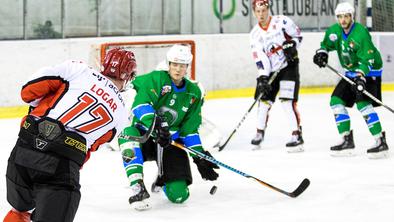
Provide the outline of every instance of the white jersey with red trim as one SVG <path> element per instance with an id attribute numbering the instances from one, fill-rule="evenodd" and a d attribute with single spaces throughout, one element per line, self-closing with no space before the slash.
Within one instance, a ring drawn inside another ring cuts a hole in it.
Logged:
<path id="1" fill-rule="evenodd" d="M 129 116 L 123 99 L 118 89 L 112 81 L 103 75 L 82 62 L 76 61 L 67 61 L 58 65 L 43 68 L 34 74 L 31 80 L 23 86 L 21 93 L 22 99 L 27 103 L 34 107 L 30 114 L 37 117 L 42 117 L 46 116 L 58 120 L 63 123 L 66 129 L 70 131 L 74 131 L 83 136 L 87 141 L 87 147 L 91 151 L 95 151 L 99 145 L 111 140 L 129 124 Z"/>
<path id="2" fill-rule="evenodd" d="M 280 15 L 270 16 L 269 24 L 264 29 L 260 24 L 256 24 L 250 33 L 250 42 L 252 51 L 252 55 L 258 69 L 258 76 L 264 75 L 267 76 L 271 73 L 279 70 L 287 66 L 287 63 L 282 49 L 282 45 L 285 40 L 291 39 L 295 41 L 298 49 L 301 42 L 302 38 L 300 31 L 298 27 L 291 19 L 286 16 Z"/>

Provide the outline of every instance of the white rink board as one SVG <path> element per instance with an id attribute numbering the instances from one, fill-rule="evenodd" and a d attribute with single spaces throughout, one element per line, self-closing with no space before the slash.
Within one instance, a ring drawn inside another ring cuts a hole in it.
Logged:
<path id="1" fill-rule="evenodd" d="M 14 106 L 23 104 L 19 97 L 20 88 L 26 82 L 30 75 L 42 67 L 62 62 L 68 59 L 78 59 L 90 63 L 93 67 L 96 60 L 92 56 L 92 51 L 96 50 L 98 45 L 105 42 L 116 42 L 174 40 L 194 40 L 196 44 L 196 80 L 201 81 L 207 91 L 222 89 L 232 89 L 254 87 L 256 80 L 256 67 L 252 59 L 249 44 L 249 34 L 217 34 L 215 35 L 179 35 L 157 36 L 116 37 L 106 38 L 82 38 L 51 40 L 5 41 L 0 41 L 0 62 L 2 77 L 0 92 L 0 106 Z M 303 33 L 304 39 L 299 49 L 301 82 L 302 86 L 311 86 L 334 85 L 338 78 L 327 69 L 319 69 L 312 61 L 313 56 L 321 41 L 324 33 Z M 374 33 L 374 40 L 380 48 L 386 49 L 388 40 L 394 41 L 394 33 Z M 394 68 L 390 62 L 393 71 L 385 72 L 383 80 L 387 79 L 393 82 L 394 76 Z M 338 63 L 336 57 L 333 53 L 330 57 L 330 64 L 336 68 Z M 393 58 L 391 50 L 384 53 L 384 58 Z M 155 68 L 157 64 L 146 64 L 149 60 L 136 61 Z M 379 36 L 384 36 L 384 41 L 380 42 Z"/>

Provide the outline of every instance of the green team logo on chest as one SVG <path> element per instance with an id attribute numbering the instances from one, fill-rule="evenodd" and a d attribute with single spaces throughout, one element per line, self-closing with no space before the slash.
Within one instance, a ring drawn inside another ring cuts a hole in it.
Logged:
<path id="1" fill-rule="evenodd" d="M 352 55 L 354 50 L 355 44 L 352 40 L 348 41 L 342 40 L 341 43 L 341 55 L 346 67 L 349 68 L 353 67 L 353 62 Z"/>
<path id="2" fill-rule="evenodd" d="M 162 115 L 171 127 L 172 124 L 173 126 L 176 121 L 177 121 L 178 117 L 179 116 L 177 111 L 168 107 L 162 106 L 164 107 L 160 107 L 160 110 L 159 108 L 158 112 L 161 117 Z"/>

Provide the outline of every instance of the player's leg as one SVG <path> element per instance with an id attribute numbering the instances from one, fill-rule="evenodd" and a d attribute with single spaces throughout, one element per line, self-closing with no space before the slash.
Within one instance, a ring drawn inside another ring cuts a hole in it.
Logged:
<path id="1" fill-rule="evenodd" d="M 45 163 L 52 163 L 48 166 L 53 166 L 53 170 L 49 167 L 47 172 L 42 172 L 42 170 L 36 169 L 37 171 L 32 173 L 32 178 L 35 183 L 34 189 L 35 199 L 35 209 L 32 214 L 32 221 L 55 222 L 72 222 L 74 219 L 79 206 L 81 196 L 80 191 L 80 185 L 79 181 L 80 175 L 80 165 L 73 161 L 63 157 L 47 155 Z M 45 183 L 41 184 L 41 181 L 46 181 Z"/>
<path id="2" fill-rule="evenodd" d="M 168 199 L 169 200 L 173 203 L 182 203 L 187 200 L 190 194 L 189 191 L 188 186 L 185 180 L 174 180 L 176 181 L 171 181 L 167 182 L 164 188 L 164 191 Z"/>
<path id="3" fill-rule="evenodd" d="M 258 100 L 257 117 L 257 128 L 256 133 L 254 137 L 251 141 L 252 146 L 253 145 L 257 147 L 254 148 L 258 149 L 261 143 L 264 139 L 265 133 L 265 129 L 266 129 L 269 117 L 269 112 L 277 94 L 279 89 L 279 81 L 282 75 L 281 73 L 278 73 L 277 77 L 275 78 L 271 84 L 272 88 L 271 92 L 265 95 L 262 95 L 262 96 L 259 102 Z M 257 96 L 257 89 L 256 87 L 255 94 L 255 99 Z"/>
<path id="4" fill-rule="evenodd" d="M 27 144 L 18 140 L 20 146 L 16 148 L 14 158 L 10 158 L 10 162 L 14 162 L 16 167 L 10 167 L 7 173 L 8 177 L 7 185 L 9 193 L 9 199 L 14 208 L 20 211 L 27 211 L 35 208 L 31 216 L 32 221 L 72 222 L 78 208 L 80 197 L 79 173 L 80 167 L 77 163 L 66 158 L 50 153 L 39 152 L 32 148 Z M 17 172 L 18 177 L 13 177 L 15 169 Z"/>
<path id="5" fill-rule="evenodd" d="M 157 161 L 162 163 L 162 172 L 163 174 L 159 176 L 160 180 L 164 184 L 163 189 L 169 201 L 173 203 L 182 203 L 186 201 L 190 195 L 188 187 L 192 182 L 192 177 L 188 155 L 187 153 L 180 149 L 176 147 L 171 146 L 163 150 L 162 161 Z"/>
<path id="6" fill-rule="evenodd" d="M 271 108 L 272 104 L 272 102 L 267 100 L 262 100 L 258 102 L 257 115 L 257 127 L 256 134 L 252 140 L 251 139 L 251 144 L 254 145 L 258 146 L 264 140 L 265 130 L 266 129 L 269 116 L 269 112 Z"/>
<path id="7" fill-rule="evenodd" d="M 145 187 L 143 180 L 143 164 L 145 160 L 140 143 L 134 141 L 130 141 L 120 138 L 119 137 L 119 142 L 123 161 L 123 165 L 125 169 L 127 177 L 128 177 L 132 194 L 130 198 L 129 197 L 129 202 L 134 209 L 139 210 L 144 210 L 152 208 L 150 204 L 147 200 L 150 196 Z M 134 127 L 126 127 L 123 133 L 127 135 L 136 136 L 140 136 L 139 130 Z M 149 144 L 153 143 L 150 139 L 146 142 Z M 150 147 L 143 144 L 146 149 Z"/>
<path id="8" fill-rule="evenodd" d="M 302 152 L 303 150 L 303 146 L 304 142 L 302 134 L 302 128 L 300 124 L 300 120 L 299 113 L 297 109 L 297 102 L 293 100 L 291 100 L 281 99 L 281 103 L 282 107 L 286 114 L 292 134 L 289 142 L 286 143 L 286 146 L 287 152 L 291 153 L 296 152 Z"/>
<path id="9" fill-rule="evenodd" d="M 8 163 L 6 175 L 7 200 L 13 208 L 9 211 L 3 220 L 5 222 L 30 222 L 30 215 L 29 211 L 33 209 L 35 205 L 33 199 L 32 190 L 28 187 L 31 187 L 31 183 L 27 182 L 30 180 L 26 177 L 28 176 L 25 168 L 14 163 L 15 159 L 16 151 L 17 147 L 15 147 L 11 153 Z"/>
<path id="10" fill-rule="evenodd" d="M 356 99 L 357 108 L 363 116 L 366 123 L 370 132 L 376 141 L 374 146 L 367 150 L 367 153 L 370 158 L 380 158 L 388 156 L 388 146 L 386 142 L 385 134 L 382 130 L 382 128 L 379 117 L 373 107 L 372 101 L 368 98 L 363 95 L 363 96 Z M 377 78 L 367 77 L 367 91 L 372 94 L 375 98 L 381 99 L 381 87 L 380 81 L 381 83 L 381 78 Z"/>
<path id="11" fill-rule="evenodd" d="M 302 129 L 300 123 L 300 117 L 299 113 L 297 109 L 297 104 L 300 84 L 299 77 L 298 65 L 295 65 L 286 67 L 282 70 L 283 74 L 283 77 L 280 82 L 279 91 L 279 98 L 281 102 L 284 111 L 288 120 L 290 130 L 292 132 L 290 140 L 286 145 L 287 152 L 299 152 L 303 151 L 303 145 L 304 141 L 302 135 Z"/>
<path id="12" fill-rule="evenodd" d="M 38 186 L 36 190 L 36 207 L 32 214 L 32 221 L 53 222 L 72 222 L 76 214 L 79 204 L 81 196 L 79 188 L 70 187 L 66 186 L 65 187 L 56 185 L 49 186 L 45 185 L 43 186 Z"/>
<path id="13" fill-rule="evenodd" d="M 338 132 L 342 137 L 340 142 L 330 148 L 332 156 L 350 156 L 354 155 L 354 149 L 355 147 L 353 137 L 353 133 L 351 129 L 351 124 L 350 117 L 346 108 L 347 107 L 352 107 L 355 100 L 355 96 L 349 84 L 342 79 L 335 88 L 330 100 L 330 106 L 333 112 Z"/>

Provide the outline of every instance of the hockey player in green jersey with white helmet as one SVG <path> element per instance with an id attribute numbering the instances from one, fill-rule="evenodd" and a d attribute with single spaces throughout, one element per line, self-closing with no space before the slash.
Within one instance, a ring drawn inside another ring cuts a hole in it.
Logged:
<path id="1" fill-rule="evenodd" d="M 388 148 L 378 115 L 374 109 L 374 106 L 379 106 L 362 93 L 364 89 L 381 101 L 381 89 L 382 59 L 380 54 L 374 45 L 367 29 L 362 25 L 354 21 L 354 9 L 352 5 L 346 2 L 338 4 L 335 11 L 338 22 L 327 29 L 325 36 L 321 44 L 321 48 L 317 50 L 313 60 L 319 67 L 326 67 L 328 60 L 328 51 L 337 51 L 341 66 L 346 70 L 345 75 L 354 81 L 355 85 L 353 86 L 346 82 L 344 79 L 340 80 L 331 96 L 330 105 L 333 111 L 338 130 L 344 139 L 340 144 L 331 147 L 332 155 L 335 156 L 352 155 L 355 147 L 353 139 L 353 133 L 350 126 L 350 117 L 345 107 L 351 107 L 356 103 L 357 108 L 363 116 L 371 134 L 375 137 L 376 143 L 373 147 L 367 150 L 367 153 L 370 158 L 379 158 L 387 156 Z"/>
<path id="2" fill-rule="evenodd" d="M 145 187 L 143 180 L 143 162 L 156 160 L 158 167 L 158 176 L 152 188 L 162 187 L 165 194 L 172 203 L 182 203 L 189 198 L 189 186 L 192 182 L 192 176 L 188 156 L 185 151 L 170 145 L 173 140 L 190 148 L 211 155 L 203 149 L 198 131 L 202 120 L 201 115 L 202 93 L 196 84 L 185 78 L 188 66 L 192 62 L 193 56 L 188 45 L 176 44 L 167 51 L 166 61 L 168 66 L 168 71 L 164 70 L 154 71 L 137 77 L 131 84 L 136 91 L 132 108 L 133 120 L 131 126 L 124 129 L 123 135 L 134 137 L 144 135 L 155 122 L 154 130 L 151 137 L 144 143 L 120 138 L 119 142 L 123 158 L 123 162 L 133 193 L 128 202 L 137 210 L 143 210 L 151 208 L 148 200 L 150 196 Z M 192 156 L 203 179 L 210 180 L 217 180 L 218 174 L 214 171 L 218 166 L 198 157 Z M 158 189 L 152 189 L 154 193 Z"/>

